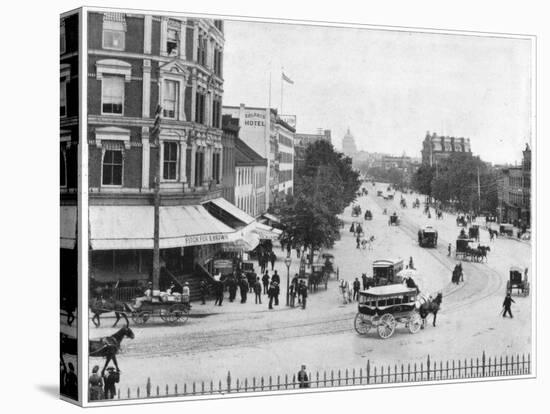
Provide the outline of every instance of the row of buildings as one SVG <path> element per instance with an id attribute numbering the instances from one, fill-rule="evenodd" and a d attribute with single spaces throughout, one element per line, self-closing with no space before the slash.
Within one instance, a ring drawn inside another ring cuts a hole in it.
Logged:
<path id="1" fill-rule="evenodd" d="M 223 105 L 224 22 L 220 20 L 106 11 L 89 11 L 82 16 L 87 20 L 87 43 L 82 51 L 79 46 L 79 13 L 62 16 L 60 26 L 60 168 L 61 210 L 61 261 L 67 277 L 76 277 L 78 220 L 77 209 L 79 143 L 87 142 L 87 154 L 90 277 L 98 283 L 117 281 L 143 281 L 151 279 L 154 242 L 155 187 L 159 193 L 159 233 L 161 285 L 174 278 L 194 282 L 203 277 L 210 277 L 220 270 L 217 264 L 253 248 L 264 241 L 277 238 L 281 231 L 270 226 L 279 219 L 267 211 L 293 193 L 294 171 L 303 156 L 304 148 L 311 140 L 304 134 L 296 134 L 295 117 L 283 116 L 271 108 Z M 80 137 L 79 104 L 79 67 L 85 54 L 87 65 L 83 72 L 87 79 L 86 136 Z M 330 130 L 321 135 L 330 141 Z"/>

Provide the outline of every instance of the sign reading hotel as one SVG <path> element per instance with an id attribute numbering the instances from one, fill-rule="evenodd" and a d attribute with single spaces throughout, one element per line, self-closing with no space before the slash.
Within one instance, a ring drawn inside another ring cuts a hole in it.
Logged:
<path id="1" fill-rule="evenodd" d="M 258 111 L 254 110 L 246 110 L 245 113 L 244 126 L 250 128 L 265 128 L 265 112 Z"/>

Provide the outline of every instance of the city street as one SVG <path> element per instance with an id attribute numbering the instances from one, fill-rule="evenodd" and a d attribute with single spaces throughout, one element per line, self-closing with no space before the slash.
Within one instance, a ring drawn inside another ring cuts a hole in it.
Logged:
<path id="1" fill-rule="evenodd" d="M 365 367 L 367 359 L 376 364 L 390 365 L 425 361 L 428 355 L 435 361 L 480 357 L 483 350 L 490 356 L 525 354 L 531 351 L 532 315 L 532 297 L 514 296 L 513 319 L 500 317 L 509 266 L 531 267 L 531 243 L 510 239 L 497 238 L 490 243 L 487 231 L 481 229 L 481 243 L 491 247 L 487 263 L 463 262 L 464 284 L 451 285 L 451 271 L 458 260 L 447 255 L 447 244 L 454 244 L 460 229 L 455 222 L 456 217 L 445 213 L 442 220 L 436 220 L 433 209 L 430 220 L 423 213 L 423 208 L 413 210 L 412 203 L 417 196 L 422 203 L 424 198 L 415 194 L 406 195 L 408 209 L 399 207 L 399 191 L 392 202 L 376 196 L 376 189 L 385 189 L 386 185 L 378 184 L 374 188 L 370 183 L 365 185 L 370 195 L 357 199 L 364 213 L 367 208 L 373 212 L 373 221 L 361 221 L 366 237 L 375 236 L 372 250 L 356 249 L 355 239 L 348 229 L 354 219 L 349 205 L 342 217 L 345 223 L 341 238 L 332 250 L 341 278 L 351 281 L 365 273 L 372 277 L 372 260 L 402 258 L 407 265 L 411 256 L 419 275 L 415 280 L 424 294 L 443 292 L 442 307 L 437 318 L 437 327 L 433 327 L 431 314 L 424 330 L 412 335 L 404 327 L 398 327 L 391 338 L 382 341 L 375 332 L 363 337 L 357 334 L 353 326 L 357 303 L 343 305 L 336 279 L 329 280 L 328 288 L 309 295 L 306 309 L 285 307 L 286 270 L 281 249 L 275 249 L 278 257 L 275 267 L 282 279 L 280 305 L 273 310 L 267 308 L 268 296 L 262 295 L 262 305 L 254 305 L 254 295 L 249 294 L 247 304 L 241 304 L 239 294 L 234 304 L 225 300 L 222 307 L 213 307 L 213 300 L 204 305 L 193 303 L 192 316 L 185 324 L 171 325 L 155 320 L 139 326 L 131 323 L 136 339 L 125 339 L 118 359 L 121 372 L 120 389 L 144 387 L 149 376 L 154 387 L 197 382 L 224 381 L 229 370 L 233 379 L 296 374 L 303 362 L 311 372 Z M 417 230 L 428 223 L 440 232 L 437 249 L 419 248 L 417 241 Z M 90 338 L 109 335 L 117 329 L 109 327 L 113 319 L 104 319 L 101 328 L 90 327 Z M 395 211 L 400 217 L 400 226 L 388 226 L 388 216 Z M 297 272 L 299 261 L 293 252 L 290 276 Z M 91 365 L 104 363 L 99 359 L 91 358 Z M 388 215 L 381 213 L 386 207 Z"/>

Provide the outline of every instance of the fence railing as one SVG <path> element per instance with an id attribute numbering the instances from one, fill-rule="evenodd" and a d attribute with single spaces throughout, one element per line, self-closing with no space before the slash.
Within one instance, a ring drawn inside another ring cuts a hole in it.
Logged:
<path id="1" fill-rule="evenodd" d="M 181 385 L 154 385 L 148 377 L 143 387 L 138 387 L 134 390 L 119 388 L 114 399 L 131 399 L 165 397 L 186 396 L 219 395 L 237 393 L 293 390 L 303 388 L 322 388 L 346 386 L 410 383 L 426 381 L 437 381 L 527 375 L 531 374 L 531 355 L 513 356 L 489 357 L 483 352 L 481 358 L 458 360 L 437 361 L 433 360 L 428 356 L 426 360 L 418 363 L 414 363 L 387 365 L 375 365 L 368 361 L 365 366 L 357 368 L 333 370 L 320 372 L 308 372 L 308 379 L 306 383 L 298 381 L 297 374 L 247 378 L 243 380 L 234 378 L 229 371 L 224 380 L 185 383 Z"/>

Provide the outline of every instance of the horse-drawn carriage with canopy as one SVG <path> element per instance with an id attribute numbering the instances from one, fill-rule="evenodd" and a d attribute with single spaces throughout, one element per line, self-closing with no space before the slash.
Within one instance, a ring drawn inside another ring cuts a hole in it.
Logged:
<path id="1" fill-rule="evenodd" d="M 357 204 L 352 207 L 352 217 L 357 217 L 361 215 L 362 213 L 362 211 L 360 205 L 357 205 Z"/>
<path id="2" fill-rule="evenodd" d="M 399 218 L 395 212 L 389 217 L 388 225 L 392 226 L 394 225 L 398 226 L 400 222 Z"/>
<path id="3" fill-rule="evenodd" d="M 513 289 L 515 289 L 524 296 L 528 296 L 530 291 L 530 285 L 528 281 L 527 273 L 527 269 L 523 270 L 516 266 L 512 266 L 509 271 L 509 280 L 507 281 L 506 292 L 511 295 Z"/>
<path id="4" fill-rule="evenodd" d="M 508 223 L 501 223 L 499 227 L 499 234 L 502 236 L 513 237 L 514 228 L 512 224 Z"/>
<path id="5" fill-rule="evenodd" d="M 389 259 L 383 259 L 379 260 L 375 260 L 373 263 L 373 277 L 368 285 L 379 286 L 393 284 L 398 284 L 402 283 L 402 279 L 397 275 L 402 271 L 404 266 L 402 259 L 397 259 L 393 260 Z"/>
<path id="6" fill-rule="evenodd" d="M 438 233 L 432 226 L 426 226 L 418 231 L 418 240 L 419 246 L 424 247 L 437 247 Z"/>
<path id="7" fill-rule="evenodd" d="M 418 294 L 416 289 L 409 288 L 400 284 L 375 287 L 359 292 L 359 297 L 358 312 L 355 317 L 354 324 L 355 330 L 361 335 L 366 335 L 372 328 L 376 328 L 380 338 L 385 339 L 390 338 L 393 334 L 398 324 L 404 324 L 411 334 L 418 332 L 422 326 L 422 320 L 415 308 Z"/>
<path id="8" fill-rule="evenodd" d="M 460 260 L 465 260 L 470 258 L 470 252 L 472 248 L 469 244 L 474 243 L 474 240 L 469 238 L 464 238 L 460 237 L 456 239 L 456 244 L 455 257 Z"/>
<path id="9" fill-rule="evenodd" d="M 416 198 L 412 205 L 413 208 L 420 208 L 420 200 L 417 198 Z"/>
<path id="10" fill-rule="evenodd" d="M 469 228 L 468 230 L 468 234 L 469 238 L 474 239 L 478 242 L 480 238 L 479 233 L 479 225 L 476 224 L 472 224 Z"/>
<path id="11" fill-rule="evenodd" d="M 377 192 L 377 197 L 383 197 L 383 191 L 379 190 Z"/>
<path id="12" fill-rule="evenodd" d="M 456 224 L 457 226 L 466 227 L 467 225 L 467 221 L 465 216 L 463 215 L 458 215 L 456 219 Z"/>
<path id="13" fill-rule="evenodd" d="M 364 218 L 366 220 L 372 220 L 373 217 L 372 214 L 371 210 L 369 210 L 367 209 L 365 213 Z"/>

